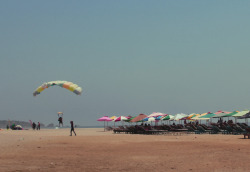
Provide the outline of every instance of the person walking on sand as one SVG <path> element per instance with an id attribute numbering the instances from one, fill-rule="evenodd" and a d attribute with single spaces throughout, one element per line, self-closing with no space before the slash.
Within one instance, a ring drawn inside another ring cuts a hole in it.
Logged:
<path id="1" fill-rule="evenodd" d="M 71 127 L 70 136 L 72 136 L 72 130 L 74 133 L 76 137 L 76 134 L 74 130 L 74 126 L 73 121 L 70 121 Z"/>

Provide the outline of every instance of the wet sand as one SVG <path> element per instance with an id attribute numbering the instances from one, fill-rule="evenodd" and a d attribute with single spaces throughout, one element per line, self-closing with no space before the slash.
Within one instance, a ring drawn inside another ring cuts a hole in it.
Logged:
<path id="1" fill-rule="evenodd" d="M 205 171 L 226 172 L 230 171 L 245 172 L 250 171 L 249 160 L 250 162 L 250 139 L 243 139 L 243 135 L 223 135 L 219 134 L 215 135 L 204 134 L 200 135 L 194 134 L 170 135 L 143 135 L 121 134 L 114 134 L 111 132 L 103 132 L 103 129 L 80 129 L 76 128 L 77 136 L 69 136 L 70 129 L 43 129 L 39 131 L 25 130 L 20 131 L 0 130 L 0 171 L 45 171 L 75 171 L 88 172 L 133 171 L 138 172 L 153 171 L 157 172 L 174 171 L 194 171 L 200 172 Z"/>

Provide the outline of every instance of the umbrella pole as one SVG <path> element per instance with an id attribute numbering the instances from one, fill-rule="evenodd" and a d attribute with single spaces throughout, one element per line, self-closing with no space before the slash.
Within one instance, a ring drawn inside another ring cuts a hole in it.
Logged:
<path id="1" fill-rule="evenodd" d="M 105 131 L 105 120 L 104 122 L 104 133 Z"/>

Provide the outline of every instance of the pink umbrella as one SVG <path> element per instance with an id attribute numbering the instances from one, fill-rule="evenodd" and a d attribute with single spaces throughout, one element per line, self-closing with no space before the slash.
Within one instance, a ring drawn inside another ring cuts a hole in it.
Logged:
<path id="1" fill-rule="evenodd" d="M 108 116 L 104 116 L 100 118 L 96 121 L 104 121 L 104 132 L 105 130 L 105 121 L 110 122 L 108 121 L 112 121 L 113 120 L 108 117 Z"/>

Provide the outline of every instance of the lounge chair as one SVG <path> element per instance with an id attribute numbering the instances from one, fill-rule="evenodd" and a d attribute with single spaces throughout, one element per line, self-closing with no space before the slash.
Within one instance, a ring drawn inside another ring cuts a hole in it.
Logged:
<path id="1" fill-rule="evenodd" d="M 210 132 L 209 130 L 205 130 L 202 126 L 198 126 L 197 128 L 199 132 L 199 134 L 211 133 Z"/>
<path id="2" fill-rule="evenodd" d="M 227 125 L 226 130 L 223 130 L 225 131 L 221 133 L 223 134 L 236 134 L 235 130 L 230 126 L 228 126 Z"/>
<path id="3" fill-rule="evenodd" d="M 191 134 L 196 133 L 194 134 L 199 134 L 199 132 L 200 131 L 196 130 L 190 126 L 186 126 L 187 130 L 187 133 Z"/>
<path id="4" fill-rule="evenodd" d="M 214 125 L 212 125 L 212 131 L 211 129 L 210 134 L 218 134 L 223 132 L 220 128 Z"/>
<path id="5" fill-rule="evenodd" d="M 114 128 L 113 131 L 115 133 L 127 133 L 128 131 L 128 129 L 123 127 L 124 126 L 119 126 L 118 128 Z"/>
<path id="6" fill-rule="evenodd" d="M 235 127 L 235 130 L 236 134 L 242 134 L 246 132 L 247 131 L 238 125 Z"/>

